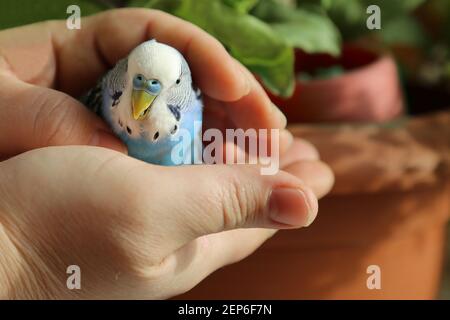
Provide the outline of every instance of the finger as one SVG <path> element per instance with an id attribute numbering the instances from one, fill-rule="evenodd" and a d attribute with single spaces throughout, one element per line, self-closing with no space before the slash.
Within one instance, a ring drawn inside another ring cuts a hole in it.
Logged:
<path id="1" fill-rule="evenodd" d="M 11 156 L 31 149 L 55 145 L 93 145 L 107 147 L 122 152 L 126 152 L 125 146 L 110 132 L 105 123 L 77 101 L 65 94 L 54 90 L 27 84 L 13 77 L 0 74 L 0 94 L 2 98 L 0 104 L 0 153 L 4 156 Z"/>
<path id="2" fill-rule="evenodd" d="M 236 61 L 236 63 L 242 71 L 250 80 L 250 90 L 249 94 L 244 96 L 239 100 L 223 103 L 229 116 L 237 126 L 245 129 L 250 128 L 277 128 L 282 129 L 286 127 L 287 121 L 285 116 L 271 101 L 261 85 L 251 73 L 246 68 Z"/>
<path id="3" fill-rule="evenodd" d="M 56 88 L 75 96 L 80 95 L 95 84 L 99 77 L 140 43 L 151 38 L 155 38 L 176 48 L 184 54 L 190 64 L 194 78 L 206 95 L 221 101 L 237 101 L 244 97 L 241 101 L 225 106 L 230 108 L 230 114 L 239 126 L 245 128 L 256 127 L 266 127 L 283 128 L 287 122 L 279 110 L 273 106 L 263 89 L 248 70 L 234 60 L 230 56 L 219 42 L 196 26 L 162 12 L 142 9 L 124 9 L 110 11 L 84 19 L 81 30 L 68 30 L 62 21 L 53 21 L 14 29 L 7 32 L 0 32 L 0 56 L 5 62 L 3 67 L 11 70 L 24 81 Z M 32 59 L 28 56 L 33 53 Z"/>
<path id="4" fill-rule="evenodd" d="M 287 120 L 284 114 L 271 101 L 261 85 L 251 73 L 250 71 L 237 61 L 234 61 L 250 81 L 250 90 L 249 94 L 244 96 L 240 99 L 235 101 L 220 101 L 204 95 L 205 112 L 209 112 L 213 114 L 219 112 L 216 110 L 222 110 L 221 117 L 226 116 L 234 126 L 244 129 L 263 129 L 274 128 L 281 129 L 286 128 Z"/>
<path id="5" fill-rule="evenodd" d="M 281 171 L 272 176 L 262 175 L 258 166 L 246 165 L 236 165 L 232 166 L 220 165 L 204 165 L 170 168 L 158 168 L 157 177 L 154 171 L 154 167 L 139 170 L 139 186 L 134 181 L 134 188 L 141 190 L 149 190 L 149 181 L 158 181 L 157 188 L 158 192 L 153 191 L 151 195 L 144 192 L 138 195 L 134 202 L 141 206 L 151 199 L 152 203 L 164 204 L 164 211 L 173 213 L 161 219 L 161 213 L 154 211 L 151 215 L 157 215 L 161 223 L 160 228 L 165 232 L 157 236 L 164 238 L 163 242 L 167 244 L 167 255 L 192 240 L 203 235 L 239 228 L 251 228 L 258 227 L 278 229 L 296 228 L 309 225 L 314 219 L 317 214 L 318 207 L 316 198 L 310 189 L 301 181 L 293 176 Z M 137 174 L 132 177 L 138 178 Z"/>
<path id="6" fill-rule="evenodd" d="M 45 23 L 35 24 L 12 29 L 5 30 L 0 32 L 0 73 L 5 73 L 9 75 L 14 75 L 21 80 L 26 82 L 44 86 L 52 86 L 56 77 L 56 58 L 53 49 L 51 33 L 49 31 Z"/>
<path id="7" fill-rule="evenodd" d="M 57 80 L 60 89 L 72 94 L 80 94 L 95 82 L 97 78 L 120 59 L 124 57 L 137 45 L 152 38 L 177 48 L 186 58 L 190 65 L 194 77 L 205 94 L 220 100 L 236 100 L 249 92 L 248 81 L 221 44 L 211 36 L 193 24 L 159 11 L 144 9 L 121 9 L 109 11 L 83 19 L 81 30 L 67 30 L 64 21 L 49 22 L 16 29 L 8 35 L 0 33 L 0 41 L 3 47 L 0 52 L 9 62 L 11 69 L 17 71 L 21 79 L 30 79 L 26 66 L 22 66 L 26 52 L 36 52 L 38 56 L 36 69 L 39 76 L 48 80 L 45 84 L 50 84 Z M 30 32 L 37 37 L 29 42 Z M 15 58 L 19 46 L 21 57 Z M 14 39 L 19 39 L 20 46 L 15 44 Z M 53 66 L 49 69 L 45 68 L 49 65 Z M 32 65 L 29 61 L 25 65 Z M 58 64 L 55 72 L 56 60 Z"/>
<path id="8" fill-rule="evenodd" d="M 175 47 L 185 55 L 192 69 L 196 81 L 205 94 L 215 99 L 223 101 L 236 101 L 243 97 L 246 99 L 240 103 L 230 105 L 231 113 L 236 108 L 241 108 L 237 114 L 257 112 L 251 119 L 256 121 L 259 125 L 249 124 L 246 118 L 237 117 L 238 123 L 246 124 L 246 127 L 285 127 L 287 118 L 274 106 L 261 86 L 250 72 L 238 62 L 232 58 L 218 41 L 197 27 L 173 16 L 157 11 L 146 12 L 141 10 L 132 9 L 116 13 L 122 21 L 128 21 L 127 17 L 131 16 L 131 12 L 137 16 L 133 18 L 133 22 L 138 21 L 138 14 L 143 16 L 143 21 L 147 16 L 152 15 L 148 28 L 148 35 Z M 109 48 L 115 48 L 117 39 L 113 38 L 99 39 L 99 47 L 102 52 L 115 52 Z M 103 28 L 115 28 L 114 32 L 115 36 L 125 31 L 120 29 L 120 25 L 111 25 L 104 23 Z M 109 58 L 110 63 L 115 61 L 131 49 L 129 48 L 117 56 Z M 242 109 L 242 105 L 248 108 Z"/>
<path id="9" fill-rule="evenodd" d="M 178 295 L 184 293 L 192 288 L 213 272 L 227 265 L 238 262 L 251 254 L 267 240 L 275 234 L 277 230 L 269 229 L 256 229 L 240 229 L 227 231 L 200 237 L 186 245 L 166 259 L 166 278 L 161 280 L 161 285 L 166 286 L 167 297 Z M 169 286 L 175 280 L 178 287 Z"/>
<path id="10" fill-rule="evenodd" d="M 220 42 L 198 27 L 194 25 L 165 13 L 157 11 L 153 11 L 151 20 L 148 29 L 148 35 L 155 38 L 176 48 L 183 53 L 192 69 L 195 80 L 205 94 L 216 99 L 224 101 L 234 101 L 248 94 L 251 89 L 249 79 L 239 66 L 234 61 L 234 60 L 227 52 Z"/>
<path id="11" fill-rule="evenodd" d="M 314 146 L 305 140 L 297 138 L 290 149 L 283 155 L 288 159 L 283 159 L 283 170 L 303 180 L 308 186 L 312 188 L 313 192 L 320 198 L 330 191 L 334 183 L 334 176 L 329 166 L 322 162 L 318 161 L 319 157 L 318 153 Z M 223 163 L 232 164 L 257 163 L 258 159 L 256 159 L 233 143 L 224 143 L 221 156 Z"/>
<path id="12" fill-rule="evenodd" d="M 290 147 L 293 142 L 293 136 L 286 130 L 281 130 L 278 135 L 272 135 L 267 138 L 257 137 L 257 134 L 249 135 L 248 141 L 239 138 L 235 139 L 224 134 L 225 140 L 223 144 L 224 147 L 221 154 L 218 154 L 217 145 L 217 141 L 209 137 L 208 132 L 205 132 L 204 137 L 207 137 L 203 154 L 203 161 L 208 164 L 249 164 L 274 165 L 278 169 L 280 166 L 280 155 L 284 155 Z M 211 151 L 210 148 L 214 148 L 214 155 Z M 210 139 L 214 141 L 209 145 Z"/>
<path id="13" fill-rule="evenodd" d="M 236 101 L 245 96 L 246 98 L 235 104 L 230 104 L 230 112 L 240 127 L 284 127 L 286 120 L 279 110 L 273 106 L 261 86 L 247 69 L 234 60 L 217 40 L 192 24 L 162 12 L 142 9 L 123 9 L 110 11 L 84 19 L 81 30 L 68 30 L 63 21 L 49 22 L 15 29 L 0 33 L 0 42 L 2 46 L 0 53 L 9 64 L 9 68 L 18 74 L 19 78 L 25 81 L 32 81 L 49 86 L 55 85 L 59 89 L 74 95 L 79 95 L 92 86 L 101 75 L 143 41 L 153 38 L 173 46 L 182 52 L 190 64 L 195 80 L 206 95 L 221 101 Z M 33 59 L 27 59 L 29 52 L 33 52 Z M 29 34 L 33 35 L 30 41 Z"/>
<path id="14" fill-rule="evenodd" d="M 226 131 L 228 129 L 241 129 L 245 131 L 242 133 L 248 133 L 255 132 L 259 138 L 258 143 L 263 143 L 267 145 L 267 156 L 272 155 L 272 147 L 278 148 L 278 154 L 283 154 L 290 148 L 293 141 L 294 141 L 293 136 L 287 129 L 280 129 L 276 127 L 270 127 L 273 125 L 273 121 L 265 124 L 259 122 L 259 127 L 252 127 L 245 123 L 245 121 L 240 121 L 241 127 L 231 119 L 233 113 L 226 109 L 227 107 L 227 103 L 215 100 L 205 96 L 204 123 L 204 129 L 219 129 L 227 138 Z M 234 108 L 234 112 L 238 114 L 243 111 Z M 272 136 L 274 130 L 277 130 L 278 135 Z M 266 139 L 262 139 L 263 134 Z M 238 115 L 232 117 L 240 117 Z M 259 103 L 256 100 L 255 103 Z"/>
<path id="15" fill-rule="evenodd" d="M 270 229 L 237 229 L 204 236 L 200 237 L 178 250 L 167 259 L 172 262 L 171 270 L 178 270 L 170 275 L 176 274 L 177 283 L 181 284 L 176 291 L 172 292 L 173 295 L 180 294 L 190 289 L 216 270 L 222 267 L 236 262 L 248 256 L 276 232 L 276 230 Z M 329 191 L 334 180 L 331 170 L 323 163 L 316 161 L 299 161 L 286 170 L 296 175 L 307 183 L 311 184 L 317 196 L 321 197 Z M 310 172 L 316 173 L 312 176 Z"/>
<path id="16" fill-rule="evenodd" d="M 332 171 L 329 166 L 322 162 L 313 160 L 302 160 L 292 163 L 282 169 L 301 179 L 307 185 L 312 189 L 315 195 L 319 198 L 321 198 L 331 191 L 332 187 L 334 184 L 334 175 Z"/>
<path id="17" fill-rule="evenodd" d="M 286 152 L 282 154 L 280 161 L 280 166 L 283 168 L 299 160 L 318 160 L 320 157 L 318 152 L 316 148 L 309 142 L 303 139 L 295 138 L 290 146 L 286 151 Z"/>

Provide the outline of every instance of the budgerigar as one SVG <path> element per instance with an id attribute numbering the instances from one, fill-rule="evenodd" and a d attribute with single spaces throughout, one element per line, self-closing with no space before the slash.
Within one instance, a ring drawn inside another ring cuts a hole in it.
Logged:
<path id="1" fill-rule="evenodd" d="M 83 102 L 91 109 L 100 115 L 127 146 L 129 155 L 150 163 L 162 165 L 179 165 L 179 158 L 184 159 L 182 163 L 193 163 L 194 156 L 201 153 L 201 143 L 193 143 L 201 134 L 202 109 L 203 105 L 200 92 L 193 84 L 189 66 L 180 52 L 169 46 L 152 39 L 139 45 L 125 58 L 119 61 L 86 96 Z M 172 157 L 172 151 L 175 146 L 182 146 L 181 140 L 189 136 L 192 140 L 179 149 L 177 160 Z"/>

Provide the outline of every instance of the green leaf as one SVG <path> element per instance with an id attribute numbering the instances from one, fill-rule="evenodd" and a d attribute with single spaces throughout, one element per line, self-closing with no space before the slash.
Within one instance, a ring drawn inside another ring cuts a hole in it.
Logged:
<path id="1" fill-rule="evenodd" d="M 321 6 L 326 9 L 330 8 L 332 5 L 333 0 L 321 0 Z"/>
<path id="2" fill-rule="evenodd" d="M 341 40 L 339 31 L 328 17 L 322 14 L 321 14 L 298 9 L 293 12 L 291 20 L 284 23 L 275 23 L 271 25 L 275 30 L 281 36 L 291 45 L 296 48 L 299 48 L 309 53 L 328 53 L 336 56 L 340 54 L 341 44 Z"/>
<path id="3" fill-rule="evenodd" d="M 256 16 L 270 24 L 274 29 L 286 42 L 292 46 L 303 50 L 309 53 L 328 53 L 334 55 L 340 54 L 341 41 L 340 32 L 334 24 L 323 11 L 320 7 L 308 5 L 298 9 L 293 8 L 280 4 L 274 0 L 266 0 L 258 5 L 252 12 Z"/>
<path id="4" fill-rule="evenodd" d="M 216 38 L 223 44 L 232 55 L 252 71 L 258 74 L 267 88 L 275 94 L 286 96 L 292 95 L 293 90 L 294 78 L 293 65 L 294 61 L 293 48 L 284 41 L 269 25 L 250 15 L 236 11 L 219 0 L 160 0 L 153 3 L 153 8 L 164 9 L 170 7 L 170 13 L 174 14 L 197 25 Z"/>
<path id="5" fill-rule="evenodd" d="M 417 21 L 410 16 L 405 15 L 399 17 L 384 24 L 383 28 L 379 31 L 381 36 L 385 43 L 390 44 L 399 44 L 415 46 L 423 46 L 427 42 L 427 38 L 424 31 Z"/>
<path id="6" fill-rule="evenodd" d="M 450 79 L 450 61 L 448 62 L 447 62 L 445 66 L 445 70 L 444 73 L 446 77 Z"/>
<path id="7" fill-rule="evenodd" d="M 138 7 L 151 8 L 160 10 L 173 14 L 176 9 L 180 6 L 181 6 L 183 0 L 133 0 L 129 1 L 127 6 L 130 7 Z"/>
<path id="8" fill-rule="evenodd" d="M 224 3 L 229 6 L 233 8 L 240 13 L 246 13 L 252 9 L 258 2 L 260 0 L 223 0 Z"/>

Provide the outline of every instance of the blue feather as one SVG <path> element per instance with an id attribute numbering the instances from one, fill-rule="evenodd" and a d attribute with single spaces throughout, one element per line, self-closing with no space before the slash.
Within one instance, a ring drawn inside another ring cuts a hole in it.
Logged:
<path id="1" fill-rule="evenodd" d="M 195 159 L 201 159 L 202 149 L 202 142 L 194 143 L 195 139 L 202 137 L 201 136 L 202 111 L 203 105 L 201 99 L 195 99 L 194 106 L 190 107 L 190 111 L 180 115 L 179 128 L 175 134 L 170 137 L 169 136 L 154 142 L 146 135 L 142 135 L 138 138 L 128 135 L 126 131 L 119 128 L 112 122 L 110 111 L 113 100 L 107 91 L 103 90 L 102 114 L 103 118 L 112 128 L 116 134 L 127 146 L 129 155 L 146 162 L 159 165 L 171 166 L 183 164 L 194 164 Z M 183 132 L 189 133 L 189 135 L 192 139 L 189 145 L 190 150 L 183 150 L 180 157 L 183 158 L 183 163 L 178 163 L 172 156 L 172 151 L 174 147 L 183 143 Z M 195 123 L 200 124 L 195 127 Z"/>

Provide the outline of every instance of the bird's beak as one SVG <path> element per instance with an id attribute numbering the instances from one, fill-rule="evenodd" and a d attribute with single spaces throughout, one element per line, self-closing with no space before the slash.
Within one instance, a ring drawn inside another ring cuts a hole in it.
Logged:
<path id="1" fill-rule="evenodd" d="M 133 117 L 135 120 L 139 120 L 144 118 L 147 114 L 153 102 L 157 96 L 158 95 L 153 95 L 144 90 L 137 90 L 133 89 L 132 94 L 132 111 Z"/>

